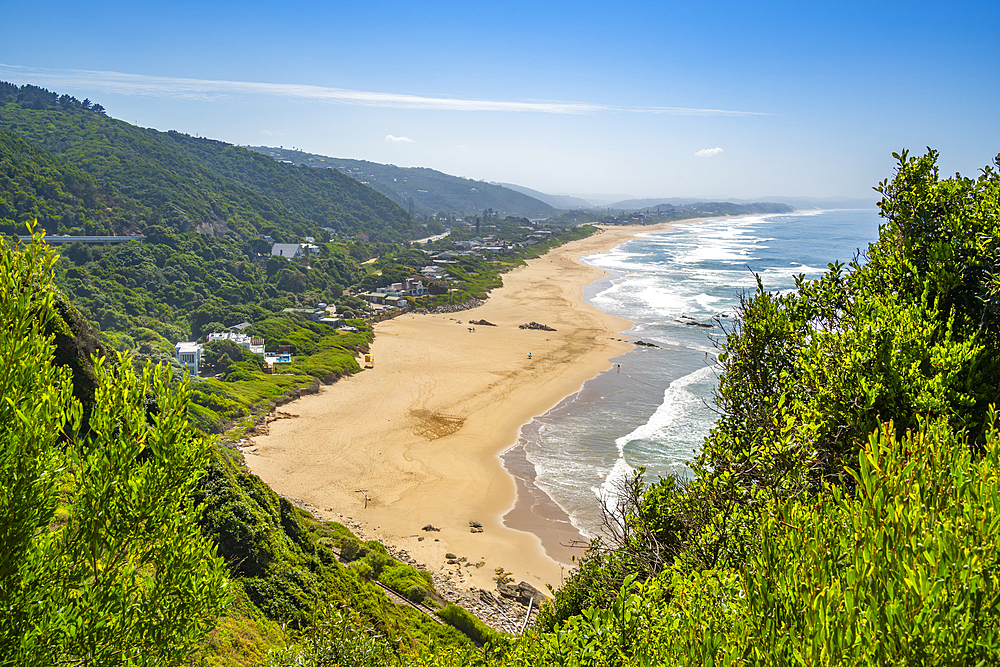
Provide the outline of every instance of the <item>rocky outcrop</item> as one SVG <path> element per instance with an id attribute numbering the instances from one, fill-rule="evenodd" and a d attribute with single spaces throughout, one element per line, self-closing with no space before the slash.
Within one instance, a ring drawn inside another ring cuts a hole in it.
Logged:
<path id="1" fill-rule="evenodd" d="M 501 596 L 514 599 L 520 603 L 526 605 L 533 600 L 534 607 L 541 604 L 547 599 L 543 593 L 525 581 L 521 581 L 519 584 L 505 583 L 499 584 L 497 589 Z"/>

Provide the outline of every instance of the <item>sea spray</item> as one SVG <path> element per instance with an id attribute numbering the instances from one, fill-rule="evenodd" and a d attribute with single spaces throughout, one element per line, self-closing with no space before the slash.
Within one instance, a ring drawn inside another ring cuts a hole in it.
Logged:
<path id="1" fill-rule="evenodd" d="M 698 223 L 678 225 L 666 233 L 647 233 L 608 252 L 583 259 L 612 273 L 585 291 L 589 301 L 602 310 L 636 323 L 627 336 L 656 344 L 657 348 L 639 347 L 611 361 L 614 367 L 585 383 L 582 389 L 522 428 L 518 444 L 535 470 L 534 482 L 569 515 L 573 525 L 589 536 L 601 530 L 601 499 L 607 500 L 617 481 L 643 466 L 650 481 L 666 475 L 690 475 L 688 466 L 717 417 L 713 396 L 717 382 L 716 356 L 743 292 L 755 290 L 758 274 L 767 290 L 780 291 L 794 288 L 794 276 L 818 277 L 830 261 L 849 261 L 877 235 L 879 218 L 873 210 L 805 212 L 783 215 L 716 219 Z"/>

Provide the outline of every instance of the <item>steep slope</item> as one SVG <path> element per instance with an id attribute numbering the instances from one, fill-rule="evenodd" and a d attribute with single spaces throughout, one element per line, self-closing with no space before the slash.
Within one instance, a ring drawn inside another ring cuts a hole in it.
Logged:
<path id="1" fill-rule="evenodd" d="M 176 231 L 197 231 L 220 235 L 231 229 L 245 238 L 266 234 L 289 241 L 304 235 L 319 236 L 323 226 L 349 236 L 363 232 L 375 240 L 405 240 L 413 237 L 413 224 L 406 212 L 379 194 L 349 179 L 269 162 L 241 148 L 220 142 L 142 128 L 106 116 L 101 107 L 62 98 L 36 87 L 0 84 L 0 130 L 19 136 L 87 174 L 112 199 L 134 202 L 136 209 L 119 227 L 142 229 L 150 225 L 162 225 Z"/>
<path id="2" fill-rule="evenodd" d="M 135 226 L 137 207 L 134 202 L 109 192 L 100 186 L 88 174 L 65 163 L 57 157 L 10 133 L 0 131 L 0 233 L 13 234 L 25 234 L 25 224 L 35 220 L 51 234 L 61 229 L 90 234 L 105 234 L 128 231 Z"/>
<path id="3" fill-rule="evenodd" d="M 291 167 L 249 150 L 222 142 L 198 138 L 175 132 L 168 132 L 162 137 L 180 152 L 208 168 L 257 193 L 281 202 L 292 212 L 318 226 L 332 226 L 349 233 L 376 231 L 376 237 L 389 236 L 381 240 L 399 240 L 412 238 L 415 227 L 411 218 L 403 209 L 381 193 L 335 170 L 316 170 Z M 380 226 L 385 226 L 385 233 L 377 234 Z M 340 225 L 330 225 L 334 220 Z"/>
<path id="4" fill-rule="evenodd" d="M 501 217 L 508 216 L 536 218 L 549 216 L 558 212 L 552 206 L 532 197 L 498 185 L 449 175 L 429 168 L 406 168 L 353 159 L 335 158 L 286 149 L 267 147 L 249 147 L 249 149 L 286 163 L 342 172 L 381 192 L 414 214 L 431 215 L 442 212 L 464 215 L 476 215 L 487 209 L 494 209 Z"/>

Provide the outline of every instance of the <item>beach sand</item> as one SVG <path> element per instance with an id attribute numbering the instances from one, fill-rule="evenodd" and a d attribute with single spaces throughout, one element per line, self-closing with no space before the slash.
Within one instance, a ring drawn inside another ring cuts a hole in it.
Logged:
<path id="1" fill-rule="evenodd" d="M 499 567 L 543 590 L 546 583 L 557 587 L 571 568 L 571 554 L 583 552 L 559 546 L 581 537 L 554 503 L 520 502 L 507 521 L 536 532 L 517 531 L 504 525 L 504 516 L 514 508 L 518 485 L 524 495 L 531 490 L 504 470 L 499 455 L 516 444 L 520 427 L 581 388 L 584 382 L 611 366 L 609 359 L 632 349 L 620 332 L 630 329 L 629 321 L 605 314 L 583 301 L 583 288 L 607 274 L 602 270 L 581 264 L 577 258 L 611 249 L 640 232 L 662 231 L 671 225 L 637 227 L 612 227 L 587 239 L 571 242 L 504 275 L 502 288 L 493 291 L 484 306 L 456 313 L 430 315 L 406 314 L 378 324 L 372 350 L 375 366 L 283 408 L 296 418 L 273 421 L 266 436 L 257 436 L 243 452 L 249 468 L 280 494 L 314 506 L 319 517 L 347 524 L 369 539 L 376 539 L 404 550 L 429 571 L 450 577 L 458 587 L 494 588 L 494 570 Z M 450 552 L 484 566 L 447 565 L 445 555 Z M 534 320 L 557 331 L 523 330 L 518 325 Z M 483 524 L 482 533 L 470 533 L 470 520 Z M 484 318 L 496 327 L 467 324 Z M 421 530 L 430 523 L 440 531 Z"/>

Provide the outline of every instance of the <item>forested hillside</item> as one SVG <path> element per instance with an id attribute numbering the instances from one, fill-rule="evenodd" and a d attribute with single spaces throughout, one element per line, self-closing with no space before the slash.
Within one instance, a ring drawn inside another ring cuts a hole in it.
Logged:
<path id="1" fill-rule="evenodd" d="M 93 177 L 69 163 L 15 135 L 0 130 L 0 233 L 23 234 L 24 222 L 37 220 L 42 228 L 51 231 L 76 229 L 110 233 L 113 229 L 122 232 L 132 230 L 138 209 L 135 203 L 99 185 Z"/>
<path id="2" fill-rule="evenodd" d="M 270 147 L 250 147 L 250 150 L 269 156 L 277 160 L 318 169 L 339 171 L 361 181 L 382 193 L 415 215 L 455 214 L 459 216 L 476 215 L 487 209 L 495 211 L 502 217 L 508 216 L 534 218 L 548 217 L 558 212 L 555 208 L 533 197 L 499 185 L 453 176 L 428 168 L 408 168 L 350 159 L 322 156 L 294 150 Z"/>
<path id="3" fill-rule="evenodd" d="M 390 557 L 379 542 L 361 542 L 339 523 L 319 523 L 240 468 L 235 452 L 214 445 L 188 423 L 189 385 L 175 383 L 169 368 L 146 366 L 137 372 L 127 358 L 108 354 L 52 282 L 56 252 L 37 236 L 31 244 L 0 248 L 0 345 L 7 370 L 0 383 L 0 587 L 0 665 L 40 666 L 68 664 L 169 666 L 182 664 L 239 665 L 299 665 L 307 657 L 346 655 L 385 660 L 435 647 L 468 652 L 473 644 L 465 634 L 414 609 L 392 603 L 376 581 L 434 609 L 444 607 L 428 575 Z M 314 641 L 325 629 L 345 644 L 330 646 Z"/>
<path id="4" fill-rule="evenodd" d="M 129 364 L 65 365 L 93 347 L 52 286 L 54 257 L 41 243 L 4 254 L 0 263 L 0 341 L 16 372 L 4 375 L 2 451 L 2 593 L 11 613 L 0 618 L 0 663 L 43 664 L 85 656 L 118 658 L 121 664 L 167 664 L 196 650 L 211 664 L 355 665 L 780 665 L 995 664 L 1000 658 L 1000 439 L 996 413 L 1000 359 L 1000 174 L 990 167 L 978 178 L 939 178 L 934 152 L 920 157 L 900 156 L 897 175 L 879 186 L 884 226 L 860 262 L 832 265 L 820 280 L 799 279 L 795 292 L 772 294 L 763 284 L 745 297 L 720 356 L 719 423 L 706 440 L 687 484 L 671 477 L 647 485 L 639 473 L 622 487 L 604 534 L 544 610 L 539 625 L 520 638 L 493 634 L 459 612 L 441 614 L 489 650 L 479 654 L 462 635 L 388 603 L 371 582 L 375 578 L 415 598 L 434 600 L 425 575 L 390 558 L 377 543 L 361 543 L 339 524 L 316 522 L 275 495 L 222 451 L 212 455 L 182 417 L 188 394 L 160 371 L 136 380 Z M 137 521 L 95 522 L 106 506 Z M 153 599 L 177 611 L 172 614 L 143 614 Z M 207 540 L 219 557 L 193 557 Z M 90 432 L 76 425 L 88 400 Z M 128 612 L 107 611 L 125 600 Z M 167 493 L 169 504 L 150 502 Z M 130 532 L 129 526 L 163 527 Z"/>
<path id="5" fill-rule="evenodd" d="M 222 236 L 230 230 L 246 240 L 263 235 L 291 242 L 304 235 L 321 237 L 324 227 L 344 235 L 363 233 L 375 240 L 398 241 L 414 238 L 415 228 L 408 214 L 383 196 L 347 177 L 277 164 L 244 149 L 220 142 L 138 127 L 106 116 L 99 105 L 85 104 L 36 87 L 1 84 L 0 89 L 0 130 L 25 140 L 51 154 L 52 159 L 87 174 L 101 191 L 128 210 L 112 219 L 88 219 L 72 226 L 46 219 L 50 232 L 92 234 L 143 230 L 155 224 L 176 232 L 194 231 Z M 14 217 L 0 223 L 17 227 L 29 214 L 19 209 Z"/>

